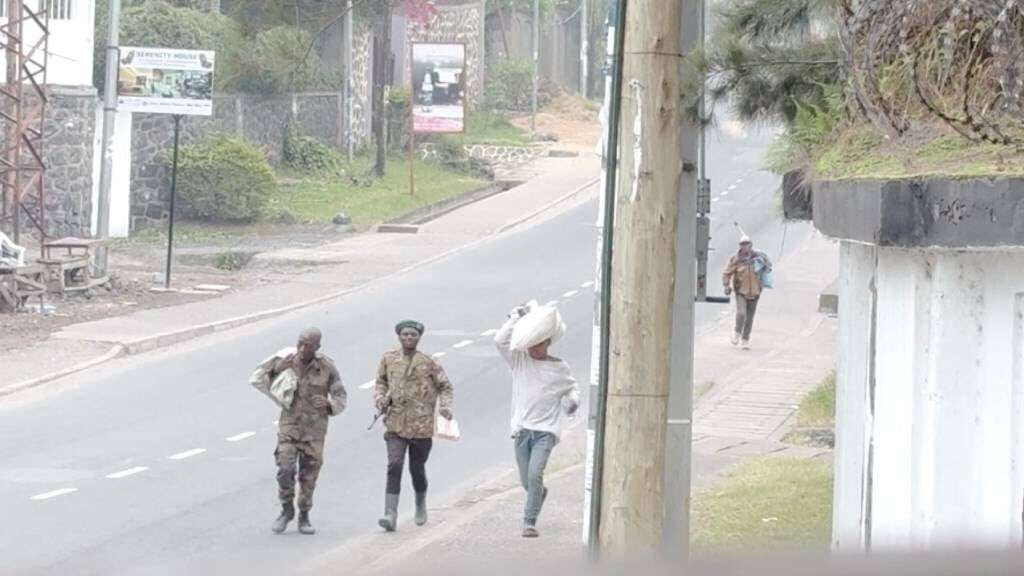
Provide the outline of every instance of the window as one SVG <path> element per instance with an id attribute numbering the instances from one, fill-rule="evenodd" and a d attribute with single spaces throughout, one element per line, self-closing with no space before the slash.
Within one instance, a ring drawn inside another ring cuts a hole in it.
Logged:
<path id="1" fill-rule="evenodd" d="M 50 20 L 70 20 L 73 18 L 72 5 L 75 0 L 40 0 L 40 7 L 47 9 Z"/>

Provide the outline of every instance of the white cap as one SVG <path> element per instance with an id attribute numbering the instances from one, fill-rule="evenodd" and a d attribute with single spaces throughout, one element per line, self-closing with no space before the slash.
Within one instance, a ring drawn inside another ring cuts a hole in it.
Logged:
<path id="1" fill-rule="evenodd" d="M 752 243 L 750 237 L 744 234 L 741 238 L 739 243 L 742 244 L 748 243 Z"/>

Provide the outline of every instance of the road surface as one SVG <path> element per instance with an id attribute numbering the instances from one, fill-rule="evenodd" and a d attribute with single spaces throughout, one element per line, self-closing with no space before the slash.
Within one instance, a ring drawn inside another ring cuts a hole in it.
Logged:
<path id="1" fill-rule="evenodd" d="M 367 388 L 382 352 L 396 346 L 392 325 L 408 316 L 426 323 L 423 350 L 439 357 L 455 384 L 455 410 L 465 437 L 458 445 L 437 440 L 428 468 L 434 502 L 442 501 L 469 483 L 511 463 L 508 376 L 489 340 L 509 309 L 529 299 L 558 302 L 571 330 L 555 351 L 573 365 L 586 392 L 592 319 L 596 200 L 527 229 L 466 250 L 430 266 L 385 281 L 334 302 L 150 354 L 126 358 L 50 385 L 52 392 L 35 399 L 14 396 L 0 402 L 0 574 L 61 573 L 88 574 L 210 572 L 219 566 L 278 574 L 353 537 L 374 530 L 383 505 L 385 454 L 381 428 L 365 430 L 372 417 L 372 392 Z M 323 329 L 325 352 L 335 358 L 349 392 L 349 410 L 331 421 L 325 460 L 311 518 L 319 533 L 313 537 L 299 536 L 292 525 L 286 536 L 273 536 L 268 528 L 278 512 L 273 458 L 276 412 L 271 403 L 248 387 L 247 376 L 261 358 L 293 343 L 298 332 L 312 324 Z M 787 254 L 808 236 L 808 226 L 781 226 L 775 191 L 779 179 L 758 169 L 767 136 L 737 134 L 710 139 L 709 167 L 714 189 L 713 242 L 709 286 L 719 291 L 717 276 L 739 238 L 732 224 L 737 219 L 760 247 L 777 259 L 785 236 Z M 700 305 L 698 327 L 715 322 L 728 307 Z M 405 479 L 403 513 L 412 506 L 411 487 Z"/>

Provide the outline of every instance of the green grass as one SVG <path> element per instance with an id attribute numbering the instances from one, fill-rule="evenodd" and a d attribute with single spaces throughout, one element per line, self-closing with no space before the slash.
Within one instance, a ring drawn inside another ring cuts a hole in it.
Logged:
<path id="1" fill-rule="evenodd" d="M 827 375 L 818 386 L 804 397 L 797 412 L 796 425 L 800 427 L 834 427 L 835 419 L 836 385 L 836 375 L 834 371 Z"/>
<path id="2" fill-rule="evenodd" d="M 357 184 L 349 177 L 309 177 L 290 180 L 281 184 L 271 200 L 268 210 L 270 214 L 285 212 L 292 214 L 301 222 L 314 223 L 329 223 L 336 214 L 343 212 L 349 215 L 357 229 L 365 229 L 375 224 L 404 214 L 423 206 L 484 186 L 486 182 L 482 179 L 437 165 L 417 160 L 414 165 L 415 183 L 415 195 L 410 195 L 408 160 L 396 157 L 389 160 L 385 176 L 379 179 L 359 176 Z M 371 163 L 367 159 L 359 160 L 349 167 L 348 174 L 361 175 L 368 173 Z"/>
<path id="3" fill-rule="evenodd" d="M 692 502 L 692 519 L 691 540 L 695 555 L 718 552 L 764 550 L 775 548 L 811 548 L 827 550 L 830 541 L 832 496 L 832 473 L 828 464 L 822 461 L 768 457 L 746 463 L 720 488 L 696 495 Z"/>
<path id="4" fill-rule="evenodd" d="M 524 146 L 530 144 L 530 138 L 528 134 L 508 121 L 504 116 L 491 112 L 482 111 L 469 114 L 466 120 L 466 130 L 465 134 L 460 134 L 445 136 L 455 143 L 461 145 L 486 144 L 516 146 Z"/>
<path id="5" fill-rule="evenodd" d="M 888 141 L 872 128 L 864 126 L 851 127 L 832 140 L 833 144 L 822 151 L 813 163 L 812 170 L 817 179 L 836 180 L 865 179 L 893 179 L 919 177 L 945 177 L 961 179 L 979 177 L 1024 176 L 1024 150 L 1015 147 L 970 141 L 956 134 L 944 133 L 938 129 L 924 136 L 919 134 L 899 141 Z"/>

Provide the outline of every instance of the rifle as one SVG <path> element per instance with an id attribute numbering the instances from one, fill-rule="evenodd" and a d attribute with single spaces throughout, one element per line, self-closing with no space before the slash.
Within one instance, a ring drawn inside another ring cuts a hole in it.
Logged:
<path id="1" fill-rule="evenodd" d="M 380 419 L 388 414 L 390 407 L 392 403 L 392 398 L 389 396 L 385 405 L 383 409 L 377 411 L 373 420 L 367 429 L 368 431 L 372 429 L 378 421 Z"/>

